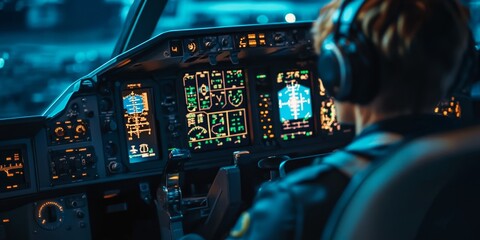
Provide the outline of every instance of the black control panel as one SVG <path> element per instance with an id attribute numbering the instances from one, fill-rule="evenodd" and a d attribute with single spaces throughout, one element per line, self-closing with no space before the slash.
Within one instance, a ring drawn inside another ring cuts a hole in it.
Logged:
<path id="1" fill-rule="evenodd" d="M 30 239 L 34 240 L 47 239 L 57 239 L 86 240 L 91 239 L 91 235 L 87 194 L 81 194 L 69 195 L 56 198 L 40 200 L 6 211 L 0 212 L 0 225 L 4 239 Z"/>
<path id="2" fill-rule="evenodd" d="M 72 182 L 91 179 L 97 176 L 96 163 L 96 157 L 92 146 L 87 147 L 77 148 L 72 148 L 64 150 L 52 151 L 50 154 L 50 166 L 51 180 L 53 185 L 58 184 L 70 183 Z"/>
<path id="3" fill-rule="evenodd" d="M 168 151 L 173 148 L 190 149 L 193 158 L 185 165 L 185 169 L 207 169 L 231 164 L 231 153 L 238 150 L 250 151 L 253 157 L 258 159 L 274 154 L 286 154 L 298 156 L 329 151 L 347 142 L 352 135 L 351 129 L 340 126 L 336 120 L 333 101 L 327 96 L 315 70 L 316 58 L 309 33 L 311 23 L 278 24 L 189 31 L 167 32 L 116 58 L 70 86 L 45 113 L 40 129 L 22 134 L 0 144 L 1 182 L 0 199 L 32 192 L 53 190 L 162 174 Z"/>

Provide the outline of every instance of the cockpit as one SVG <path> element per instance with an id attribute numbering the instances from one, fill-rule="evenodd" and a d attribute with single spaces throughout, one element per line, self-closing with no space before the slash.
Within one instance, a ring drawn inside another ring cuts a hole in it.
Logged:
<path id="1" fill-rule="evenodd" d="M 296 1 L 265 2 L 245 1 L 226 3 L 211 1 L 160 1 L 138 0 L 117 9 L 126 18 L 111 59 L 98 63 L 77 79 L 70 79 L 64 83 L 62 91 L 55 91 L 41 82 L 29 88 L 44 88 L 56 94 L 43 109 L 36 108 L 13 116 L 6 115 L 0 121 L 0 239 L 177 239 L 189 233 L 197 233 L 208 239 L 220 239 L 226 237 L 242 212 L 250 207 L 257 193 L 264 184 L 283 177 L 296 169 L 309 165 L 315 157 L 327 154 L 348 144 L 355 136 L 354 126 L 339 123 L 333 98 L 328 95 L 317 70 L 317 55 L 313 49 L 312 24 L 324 2 Z M 431 111 L 455 120 L 461 125 L 479 123 L 479 87 L 475 85 L 464 95 L 449 96 Z M 0 75 L 12 80 L 1 84 L 8 107 L 24 95 L 7 95 L 13 87 L 6 84 L 19 81 L 12 78 L 27 67 L 20 65 L 8 65 L 16 55 L 0 55 Z M 34 25 L 35 11 L 41 9 L 40 13 L 54 13 L 52 19 L 58 18 L 63 5 L 73 5 L 68 1 L 30 1 L 31 6 L 24 8 L 27 24 Z M 480 2 L 470 1 L 473 34 L 480 38 Z M 26 1 L 0 1 L 0 12 L 7 10 Z M 215 22 L 219 26 L 198 28 L 199 24 Z M 243 24 L 245 19 L 257 24 Z M 104 1 L 102 5 L 118 1 Z M 82 65 L 80 59 L 74 66 Z M 29 76 L 35 72 L 23 72 Z"/>

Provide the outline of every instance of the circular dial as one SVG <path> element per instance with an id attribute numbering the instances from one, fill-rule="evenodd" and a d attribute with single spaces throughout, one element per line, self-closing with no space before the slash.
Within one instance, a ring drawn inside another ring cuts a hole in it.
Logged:
<path id="1" fill-rule="evenodd" d="M 190 139 L 191 140 L 199 140 L 203 139 L 208 138 L 208 130 L 201 126 L 196 126 L 192 128 L 188 131 L 188 135 Z"/>
<path id="2" fill-rule="evenodd" d="M 46 230 L 54 230 L 60 227 L 64 220 L 64 206 L 60 203 L 56 201 L 47 201 L 39 203 L 36 207 L 35 212 L 35 218 L 40 227 Z"/>
<path id="3" fill-rule="evenodd" d="M 54 131 L 56 136 L 59 137 L 63 137 L 65 134 L 65 129 L 62 127 L 56 127 Z"/>

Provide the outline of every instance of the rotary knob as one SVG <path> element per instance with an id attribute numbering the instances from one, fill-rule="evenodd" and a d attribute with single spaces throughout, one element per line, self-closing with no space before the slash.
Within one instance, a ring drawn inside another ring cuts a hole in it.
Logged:
<path id="1" fill-rule="evenodd" d="M 64 208 L 63 204 L 57 201 L 47 201 L 40 203 L 35 203 L 36 207 L 35 214 L 35 218 L 37 222 L 40 227 L 46 230 L 54 230 L 60 227 L 64 220 Z"/>
<path id="2" fill-rule="evenodd" d="M 109 163 L 107 167 L 110 173 L 117 173 L 121 171 L 122 167 L 121 163 L 119 163 L 116 161 L 113 161 L 109 162 Z"/>
<path id="3" fill-rule="evenodd" d="M 63 137 L 65 134 L 65 129 L 62 127 L 56 127 L 54 130 L 55 135 L 58 137 Z"/>
<path id="4" fill-rule="evenodd" d="M 86 133 L 86 127 L 82 124 L 80 124 L 76 126 L 75 131 L 77 134 L 81 135 L 85 135 Z"/>

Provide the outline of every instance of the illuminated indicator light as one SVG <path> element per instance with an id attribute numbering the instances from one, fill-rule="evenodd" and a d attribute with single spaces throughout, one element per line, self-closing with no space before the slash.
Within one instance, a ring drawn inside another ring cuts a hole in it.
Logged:
<path id="1" fill-rule="evenodd" d="M 122 67 L 126 65 L 131 62 L 131 59 L 126 59 L 124 60 L 117 65 L 118 68 Z"/>
<path id="2" fill-rule="evenodd" d="M 5 188 L 10 189 L 12 188 L 12 186 L 8 186 Z"/>
<path id="3" fill-rule="evenodd" d="M 65 124 L 71 124 L 71 121 L 65 121 Z"/>
<path id="4" fill-rule="evenodd" d="M 195 52 L 197 48 L 197 46 L 195 42 L 191 42 L 187 44 L 187 49 L 191 52 Z"/>
<path id="5" fill-rule="evenodd" d="M 11 161 L 13 159 L 11 157 L 7 157 L 6 160 L 7 161 Z"/>
<path id="6" fill-rule="evenodd" d="M 109 193 L 111 194 L 106 194 L 102 197 L 105 199 L 110 199 L 118 196 L 118 194 L 116 193 Z"/>
<path id="7" fill-rule="evenodd" d="M 87 151 L 87 148 L 81 148 L 78 150 L 82 152 L 83 151 Z"/>
<path id="8" fill-rule="evenodd" d="M 179 178 L 179 176 L 177 175 L 173 176 L 171 176 L 170 175 L 169 180 L 178 180 Z"/>
<path id="9" fill-rule="evenodd" d="M 10 221 L 10 219 L 3 219 L 2 222 L 5 223 L 9 223 Z"/>
<path id="10" fill-rule="evenodd" d="M 13 185 L 13 188 L 17 188 L 19 186 L 17 185 Z"/>
<path id="11" fill-rule="evenodd" d="M 46 224 L 46 219 L 43 219 L 42 222 L 42 224 Z"/>
<path id="12" fill-rule="evenodd" d="M 267 109 L 269 105 L 267 104 L 265 104 L 265 106 Z"/>
<path id="13" fill-rule="evenodd" d="M 82 176 L 87 176 L 87 173 L 82 173 Z"/>
<path id="14" fill-rule="evenodd" d="M 53 176 L 52 179 L 58 179 L 60 177 L 58 176 Z"/>
<path id="15" fill-rule="evenodd" d="M 289 23 L 294 23 L 296 21 L 296 17 L 293 13 L 289 13 L 285 15 L 285 21 Z"/>
<path id="16" fill-rule="evenodd" d="M 265 126 L 263 126 L 263 129 L 267 129 L 267 127 Z"/>
<path id="17" fill-rule="evenodd" d="M 248 44 L 250 45 L 248 46 L 255 47 L 257 46 L 257 44 L 256 40 L 249 40 Z"/>
<path id="18" fill-rule="evenodd" d="M 263 138 L 266 139 L 269 137 L 265 135 L 264 134 Z"/>
<path id="19" fill-rule="evenodd" d="M 67 149 L 66 152 L 74 152 L 74 149 Z"/>
<path id="20" fill-rule="evenodd" d="M 269 136 L 270 138 L 274 138 L 274 134 L 270 134 Z M 287 139 L 288 139 L 288 138 L 287 137 Z"/>
<path id="21" fill-rule="evenodd" d="M 247 46 L 246 38 L 247 37 L 243 36 L 239 38 L 239 48 L 246 48 Z"/>
<path id="22" fill-rule="evenodd" d="M 134 88 L 138 88 L 142 87 L 141 83 L 130 83 L 132 84 L 128 84 L 127 87 L 127 88 L 131 89 Z"/>
<path id="23" fill-rule="evenodd" d="M 254 34 L 248 34 L 248 39 L 255 39 L 256 37 L 256 35 Z"/>
<path id="24" fill-rule="evenodd" d="M 259 33 L 258 36 L 260 38 L 265 38 L 265 34 L 263 33 Z"/>
<path id="25" fill-rule="evenodd" d="M 261 75 L 257 75 L 256 78 L 259 79 L 265 79 L 266 77 L 266 75 L 264 74 L 259 74 Z"/>
<path id="26" fill-rule="evenodd" d="M 266 45 L 266 40 L 264 39 L 260 39 L 259 41 L 259 45 L 263 45 L 261 46 Z"/>

